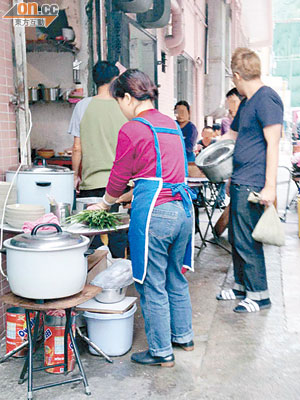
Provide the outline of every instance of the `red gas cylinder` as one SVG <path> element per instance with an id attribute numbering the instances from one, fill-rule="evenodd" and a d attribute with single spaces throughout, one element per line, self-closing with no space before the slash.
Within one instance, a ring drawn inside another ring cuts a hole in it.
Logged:
<path id="1" fill-rule="evenodd" d="M 19 346 L 25 341 L 27 340 L 27 332 L 25 312 L 24 308 L 16 307 L 12 307 L 7 309 L 6 316 L 6 351 L 7 353 L 13 350 Z M 26 356 L 27 352 L 27 346 L 17 353 L 12 356 L 17 357 L 22 357 Z M 34 324 L 35 320 L 34 319 L 35 314 L 32 312 L 30 315 L 30 324 L 33 333 Z"/>
<path id="2" fill-rule="evenodd" d="M 64 362 L 64 337 L 66 317 L 65 316 L 65 311 L 61 310 L 48 311 L 45 316 L 44 329 L 44 365 L 46 366 L 55 364 L 59 364 Z M 75 363 L 75 357 L 72 344 L 71 343 L 70 337 L 68 334 L 68 371 L 70 372 L 74 369 Z M 61 367 L 56 367 L 47 369 L 46 372 L 59 374 L 64 372 L 64 366 L 59 366 Z M 75 319 L 73 317 L 72 329 L 74 337 L 75 335 Z M 74 313 L 72 317 L 76 314 Z"/>

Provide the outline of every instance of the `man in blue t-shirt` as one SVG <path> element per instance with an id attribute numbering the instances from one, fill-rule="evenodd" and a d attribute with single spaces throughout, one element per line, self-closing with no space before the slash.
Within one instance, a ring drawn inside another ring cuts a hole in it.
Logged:
<path id="1" fill-rule="evenodd" d="M 252 50 L 245 48 L 237 48 L 232 57 L 231 66 L 233 77 L 233 82 L 240 94 L 245 96 L 232 123 L 229 133 L 223 135 L 222 139 L 236 139 L 236 143 L 233 158 L 233 170 L 230 189 L 231 202 L 229 228 L 229 239 L 232 245 L 232 252 L 235 283 L 233 289 L 223 291 L 217 296 L 217 300 L 225 300 L 244 299 L 234 308 L 234 312 L 252 312 L 271 307 L 268 289 L 263 248 L 262 243 L 255 241 L 252 237 L 253 230 L 264 210 L 264 206 L 271 205 L 275 200 L 279 148 L 283 119 L 283 104 L 277 93 L 272 89 L 264 85 L 260 78 L 261 70 L 259 57 Z M 260 204 L 253 204 L 248 201 L 248 197 L 251 191 L 260 192 Z"/>

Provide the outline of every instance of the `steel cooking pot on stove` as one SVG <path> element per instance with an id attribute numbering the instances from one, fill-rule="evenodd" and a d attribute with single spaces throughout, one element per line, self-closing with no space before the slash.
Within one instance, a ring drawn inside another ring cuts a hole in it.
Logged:
<path id="1" fill-rule="evenodd" d="M 87 264 L 86 257 L 90 239 L 84 236 L 63 232 L 61 228 L 55 224 L 40 224 L 35 227 L 31 233 L 23 233 L 5 241 L 4 246 L 6 250 L 7 260 L 7 274 L 10 287 L 12 292 L 17 295 L 27 298 L 36 299 L 50 299 L 66 297 L 73 295 L 81 291 L 85 285 L 87 274 Z M 39 231 L 39 229 L 46 226 L 52 226 L 57 230 L 53 231 Z"/>
<path id="2" fill-rule="evenodd" d="M 215 143 L 210 145 L 206 148 L 197 156 L 195 161 L 196 165 L 200 168 L 209 180 L 214 183 L 219 183 L 231 177 L 233 170 L 233 155 L 235 143 L 234 140 L 220 140 Z"/>
<path id="3" fill-rule="evenodd" d="M 31 103 L 38 101 L 38 88 L 36 87 L 29 87 L 28 90 L 28 101 Z"/>
<path id="4" fill-rule="evenodd" d="M 74 196 L 74 171 L 72 171 L 68 168 L 55 165 L 48 165 L 45 159 L 41 157 L 37 157 L 32 165 L 28 166 L 22 166 L 19 172 L 16 180 L 17 192 L 17 202 L 21 204 L 31 204 L 44 205 L 46 213 L 50 212 L 50 206 L 48 196 L 53 197 L 57 202 L 73 204 Z M 12 181 L 17 168 L 13 168 L 6 172 L 6 181 Z M 39 162 L 43 162 L 40 166 Z"/>
<path id="5" fill-rule="evenodd" d="M 60 88 L 56 87 L 54 88 L 44 88 L 44 100 L 47 102 L 55 102 L 59 100 L 60 92 Z"/>

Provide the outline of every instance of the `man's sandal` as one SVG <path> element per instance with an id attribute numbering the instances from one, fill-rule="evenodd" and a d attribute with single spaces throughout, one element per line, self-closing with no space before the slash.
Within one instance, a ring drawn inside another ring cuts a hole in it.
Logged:
<path id="1" fill-rule="evenodd" d="M 216 297 L 216 299 L 221 301 L 232 300 L 241 299 L 245 299 L 246 295 L 246 293 L 235 289 L 229 289 L 227 290 L 222 290 Z"/>
<path id="2" fill-rule="evenodd" d="M 234 312 L 241 313 L 248 313 L 257 312 L 263 309 L 267 309 L 271 307 L 271 303 L 270 299 L 265 299 L 257 301 L 252 300 L 248 298 L 246 298 L 240 302 L 233 310 Z"/>

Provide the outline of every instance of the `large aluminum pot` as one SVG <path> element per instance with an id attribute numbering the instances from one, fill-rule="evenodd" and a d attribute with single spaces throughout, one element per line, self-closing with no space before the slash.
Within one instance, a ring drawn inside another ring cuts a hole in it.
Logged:
<path id="1" fill-rule="evenodd" d="M 90 242 L 89 238 L 79 235 L 63 232 L 59 226 L 55 224 L 40 224 L 35 227 L 32 232 L 27 234 L 23 233 L 5 241 L 4 245 L 6 249 L 7 259 L 7 272 L 9 284 L 12 292 L 19 296 L 32 299 L 52 299 L 65 297 L 73 295 L 81 291 L 85 285 L 87 274 L 87 263 L 85 255 Z M 44 226 L 54 226 L 56 231 L 37 231 Z"/>
<path id="2" fill-rule="evenodd" d="M 53 197 L 57 202 L 73 204 L 74 196 L 74 171 L 72 171 L 68 168 L 54 165 L 48 165 L 45 159 L 39 158 L 36 158 L 34 164 L 29 166 L 22 166 L 16 180 L 17 190 L 17 202 L 21 204 L 31 204 L 44 205 L 46 214 L 50 212 L 50 206 L 48 196 Z M 15 174 L 16 168 L 13 168 L 6 172 L 6 181 L 12 181 Z M 38 165 L 38 159 L 42 159 L 42 165 Z"/>
<path id="3" fill-rule="evenodd" d="M 233 155 L 235 143 L 233 140 L 220 140 L 213 144 L 212 144 L 205 149 L 197 156 L 195 161 L 196 165 L 200 168 L 209 180 L 214 183 L 219 183 L 231 177 L 233 170 Z"/>

